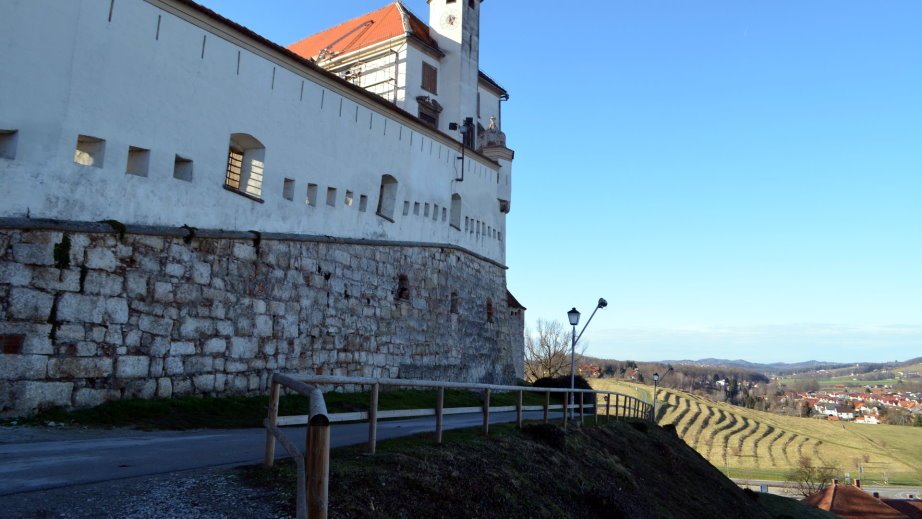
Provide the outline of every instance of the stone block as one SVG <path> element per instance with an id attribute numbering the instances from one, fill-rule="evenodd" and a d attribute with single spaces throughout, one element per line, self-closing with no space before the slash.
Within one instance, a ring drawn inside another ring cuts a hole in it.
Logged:
<path id="1" fill-rule="evenodd" d="M 140 299 L 145 299 L 147 292 L 147 288 L 148 276 L 142 272 L 132 271 L 126 274 L 126 294 L 129 298 Z"/>
<path id="2" fill-rule="evenodd" d="M 44 267 L 42 268 L 35 268 L 31 271 L 33 275 L 31 285 L 32 287 L 52 292 L 78 292 L 80 289 L 80 271 L 76 269 L 61 270 L 53 267 Z"/>
<path id="3" fill-rule="evenodd" d="M 89 269 L 102 270 L 113 273 L 118 265 L 118 261 L 112 250 L 108 248 L 90 248 L 86 250 L 86 260 L 85 264 Z"/>
<path id="4" fill-rule="evenodd" d="M 157 380 L 157 398 L 171 398 L 173 392 L 172 379 L 164 377 Z"/>
<path id="5" fill-rule="evenodd" d="M 137 235 L 133 237 L 134 244 L 138 245 L 142 245 L 153 250 L 158 251 L 162 250 L 164 247 L 164 242 L 163 238 L 155 236 Z"/>
<path id="6" fill-rule="evenodd" d="M 223 336 L 229 336 L 234 335 L 234 322 L 226 320 L 221 320 L 216 323 L 217 334 Z"/>
<path id="7" fill-rule="evenodd" d="M 197 375 L 192 378 L 195 387 L 197 392 L 210 392 L 214 391 L 215 387 L 215 374 L 205 374 L 203 375 Z"/>
<path id="8" fill-rule="evenodd" d="M 45 379 L 48 357 L 41 355 L 29 355 L 9 354 L 11 355 L 0 354 L 0 380 L 40 380 Z"/>
<path id="9" fill-rule="evenodd" d="M 193 355 L 196 353 L 195 344 L 192 342 L 186 341 L 181 342 L 172 342 L 170 346 L 170 356 L 185 355 Z"/>
<path id="10" fill-rule="evenodd" d="M 108 323 L 121 324 L 128 322 L 128 307 L 127 300 L 123 298 L 108 298 L 68 293 L 63 295 L 59 298 L 57 317 L 59 321 L 68 322 L 78 322 L 104 324 Z"/>
<path id="11" fill-rule="evenodd" d="M 227 340 L 223 338 L 213 338 L 208 340 L 204 343 L 203 352 L 212 354 L 217 353 L 224 353 L 227 348 Z"/>
<path id="12" fill-rule="evenodd" d="M 52 379 L 67 378 L 104 378 L 113 374 L 113 363 L 112 358 L 82 357 L 80 358 L 51 358 L 48 362 L 48 377 Z"/>
<path id="13" fill-rule="evenodd" d="M 30 284 L 32 280 L 32 270 L 26 266 L 22 264 L 14 262 L 0 262 L 0 284 L 7 284 L 13 286 L 26 286 Z"/>
<path id="14" fill-rule="evenodd" d="M 197 356 L 193 357 L 187 357 L 184 361 L 184 370 L 185 374 L 190 375 L 200 373 L 213 371 L 214 360 L 212 357 Z"/>
<path id="15" fill-rule="evenodd" d="M 52 327 L 50 324 L 26 322 L 0 322 L 0 334 L 7 335 L 24 335 L 25 337 L 20 354 L 26 354 L 45 355 L 53 353 L 53 347 L 49 337 Z"/>
<path id="16" fill-rule="evenodd" d="M 55 264 L 54 255 L 54 243 L 35 244 L 23 243 L 18 243 L 12 245 L 13 258 L 18 263 L 30 265 L 47 266 L 51 266 Z"/>
<path id="17" fill-rule="evenodd" d="M 192 275 L 193 282 L 202 285 L 207 285 L 211 282 L 212 269 L 209 263 L 195 261 L 197 262 L 193 262 Z"/>
<path id="18" fill-rule="evenodd" d="M 165 282 L 155 282 L 154 287 L 154 301 L 160 303 L 171 303 L 174 301 L 173 288 L 172 284 Z"/>
<path id="19" fill-rule="evenodd" d="M 244 362 L 229 360 L 225 362 L 225 367 L 224 371 L 228 373 L 237 373 L 247 371 L 248 365 Z"/>
<path id="20" fill-rule="evenodd" d="M 15 319 L 26 320 L 47 321 L 49 317 L 54 298 L 50 294 L 26 288 L 18 287 L 13 287 L 10 292 L 9 307 L 10 315 Z"/>
<path id="21" fill-rule="evenodd" d="M 99 271 L 89 271 L 86 276 L 84 283 L 84 293 L 111 296 L 115 296 L 119 295 L 123 292 L 124 284 L 124 279 L 120 276 Z"/>
<path id="22" fill-rule="evenodd" d="M 108 390 L 103 389 L 79 388 L 74 393 L 74 407 L 83 408 L 95 407 L 104 403 L 107 399 Z"/>
<path id="23" fill-rule="evenodd" d="M 181 357 L 167 357 L 165 360 L 165 370 L 167 375 L 180 375 L 184 373 L 184 369 L 182 359 Z"/>
<path id="24" fill-rule="evenodd" d="M 150 369 L 149 367 L 151 377 L 160 377 L 163 375 L 164 367 L 164 360 L 161 358 L 153 358 L 150 362 Z"/>
<path id="25" fill-rule="evenodd" d="M 164 272 L 168 275 L 173 277 L 180 278 L 184 276 L 186 270 L 185 265 L 178 263 L 168 263 L 164 268 Z"/>
<path id="26" fill-rule="evenodd" d="M 151 357 L 162 357 L 167 354 L 170 350 L 171 344 L 167 337 L 155 337 L 151 342 L 148 348 L 148 352 Z"/>
<path id="27" fill-rule="evenodd" d="M 273 324 L 272 317 L 268 315 L 256 315 L 254 321 L 254 335 L 261 337 L 271 337 L 273 333 Z"/>
<path id="28" fill-rule="evenodd" d="M 67 407 L 71 405 L 71 399 L 73 388 L 73 382 L 49 382 L 28 381 L 15 383 L 12 390 L 14 406 L 17 413 L 21 415 L 27 415 L 43 409 L 54 407 Z"/>
<path id="29" fill-rule="evenodd" d="M 255 261 L 256 257 L 256 253 L 255 248 L 251 245 L 243 243 L 237 243 L 233 244 L 232 254 L 235 258 L 246 261 Z"/>
<path id="30" fill-rule="evenodd" d="M 184 338 L 193 339 L 209 336 L 213 336 L 215 333 L 215 325 L 213 320 L 199 318 L 187 317 L 182 320 L 180 327 L 180 337 Z"/>
<path id="31" fill-rule="evenodd" d="M 116 377 L 121 378 L 134 378 L 147 377 L 149 374 L 150 362 L 150 358 L 146 356 L 122 356 L 117 359 L 116 366 Z"/>
<path id="32" fill-rule="evenodd" d="M 258 350 L 258 340 L 250 337 L 231 337 L 230 356 L 234 358 L 254 358 Z"/>
<path id="33" fill-rule="evenodd" d="M 128 383 L 125 390 L 125 398 L 151 399 L 155 395 L 157 388 L 157 381 L 152 379 L 145 379 L 143 380 L 133 380 Z"/>
<path id="34" fill-rule="evenodd" d="M 140 315 L 138 322 L 138 326 L 140 330 L 154 335 L 165 336 L 170 336 L 172 332 L 173 323 L 172 319 L 160 318 L 149 315 Z"/>
<path id="35" fill-rule="evenodd" d="M 174 396 L 178 396 L 190 394 L 192 393 L 192 384 L 190 378 L 178 378 L 173 380 L 173 392 Z"/>
<path id="36" fill-rule="evenodd" d="M 215 374 L 214 390 L 219 392 L 225 390 L 227 376 L 222 373 Z"/>
<path id="37" fill-rule="evenodd" d="M 56 333 L 56 340 L 66 342 L 73 341 L 77 342 L 85 340 L 86 336 L 85 329 L 82 324 L 63 324 L 58 327 Z"/>
<path id="38" fill-rule="evenodd" d="M 97 342 L 84 341 L 78 342 L 75 346 L 75 355 L 79 357 L 92 357 L 96 356 L 98 349 Z"/>

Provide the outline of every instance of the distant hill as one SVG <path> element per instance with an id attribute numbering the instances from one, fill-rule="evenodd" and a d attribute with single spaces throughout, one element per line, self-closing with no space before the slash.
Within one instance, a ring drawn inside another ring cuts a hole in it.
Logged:
<path id="1" fill-rule="evenodd" d="M 712 358 L 707 358 L 696 360 L 669 360 L 660 362 L 676 365 L 685 365 L 719 367 L 731 367 L 769 373 L 787 373 L 808 371 L 836 369 L 855 365 L 851 363 L 837 363 L 812 360 L 794 363 L 786 363 L 782 362 L 765 364 L 766 363 L 755 363 L 740 359 L 735 360 Z"/>

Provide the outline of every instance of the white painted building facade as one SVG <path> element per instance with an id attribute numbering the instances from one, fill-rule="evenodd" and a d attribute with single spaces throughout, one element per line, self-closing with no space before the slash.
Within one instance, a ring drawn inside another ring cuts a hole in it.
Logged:
<path id="1" fill-rule="evenodd" d="M 129 224 L 167 225 L 230 230 L 251 230 L 455 245 L 500 263 L 505 263 L 506 217 L 511 196 L 511 151 L 503 146 L 461 146 L 460 134 L 447 132 L 447 122 L 477 116 L 477 91 L 481 92 L 482 117 L 499 116 L 501 88 L 485 80 L 477 69 L 479 4 L 433 0 L 430 17 L 447 22 L 434 27 L 443 56 L 439 60 L 409 45 L 400 57 L 408 71 L 418 69 L 412 62 L 425 59 L 439 62 L 440 104 L 446 108 L 437 130 L 419 120 L 405 103 L 403 111 L 186 0 L 6 0 L 0 22 L 0 176 L 5 187 L 0 216 L 89 221 L 110 219 Z M 245 157 L 239 185 L 228 172 L 236 148 Z M 420 93 L 405 87 L 408 100 Z M 455 22 L 447 23 L 449 11 L 456 13 Z"/>

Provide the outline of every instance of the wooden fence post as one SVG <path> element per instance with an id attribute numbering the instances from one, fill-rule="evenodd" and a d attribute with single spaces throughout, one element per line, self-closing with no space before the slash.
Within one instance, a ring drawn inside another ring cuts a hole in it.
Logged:
<path id="1" fill-rule="evenodd" d="M 489 432 L 489 425 L 490 403 L 491 390 L 488 388 L 484 390 L 483 413 L 483 434 L 488 436 Z"/>
<path id="2" fill-rule="evenodd" d="M 544 424 L 548 424 L 549 416 L 550 394 L 548 390 L 545 394 L 545 400 L 543 412 L 544 412 L 543 416 L 543 420 Z"/>
<path id="3" fill-rule="evenodd" d="M 307 449 L 305 455 L 305 470 L 307 471 L 306 488 L 308 511 L 308 517 L 312 519 L 318 518 L 326 519 L 328 514 L 328 498 L 330 439 L 329 419 L 325 416 L 318 416 L 316 420 L 312 420 L 308 427 L 307 440 Z"/>
<path id="4" fill-rule="evenodd" d="M 376 383 L 372 385 L 370 406 L 368 413 L 369 426 L 368 449 L 371 454 L 375 454 L 376 450 L 377 424 L 377 417 L 380 383 Z"/>
<path id="5" fill-rule="evenodd" d="M 611 395 L 605 395 L 606 407 L 606 422 L 610 420 L 610 403 Z"/>
<path id="6" fill-rule="evenodd" d="M 444 387 L 439 387 L 437 392 L 436 413 L 436 440 L 437 444 L 441 444 L 442 442 L 443 420 L 444 402 Z"/>
<path id="7" fill-rule="evenodd" d="M 280 385 L 273 381 L 271 385 L 268 413 L 268 421 L 271 426 L 277 426 L 278 420 L 278 412 L 280 392 Z M 274 463 L 275 448 L 276 440 L 273 431 L 267 427 L 266 436 L 266 442 L 264 462 L 265 467 L 272 467 Z"/>
<path id="8" fill-rule="evenodd" d="M 517 422 L 517 426 L 520 430 L 523 425 L 523 391 L 518 391 L 517 396 L 516 404 Z"/>
<path id="9" fill-rule="evenodd" d="M 570 398 L 569 392 L 563 392 L 563 413 L 562 422 L 565 429 L 566 429 L 569 410 L 569 406 Z"/>
<path id="10" fill-rule="evenodd" d="M 584 392 L 580 391 L 579 396 L 579 406 L 580 424 L 583 424 L 584 418 Z"/>

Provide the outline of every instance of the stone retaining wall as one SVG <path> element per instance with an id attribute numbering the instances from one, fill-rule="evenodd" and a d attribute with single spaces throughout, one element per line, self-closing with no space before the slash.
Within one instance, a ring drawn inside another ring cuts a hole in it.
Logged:
<path id="1" fill-rule="evenodd" d="M 157 231 L 115 225 L 57 223 L 0 230 L 0 416 L 20 416 L 51 406 L 82 407 L 122 398 L 168 398 L 174 395 L 246 394 L 265 391 L 271 372 L 304 373 L 510 383 L 521 369 L 523 318 L 519 309 L 507 307 L 505 267 L 454 247 L 431 244 L 394 244 L 323 238 L 262 236 L 258 233 L 217 233 L 176 229 Z M 493 303 L 492 322 L 488 319 L 487 302 Z M 452 292 L 458 292 L 453 313 Z"/>

